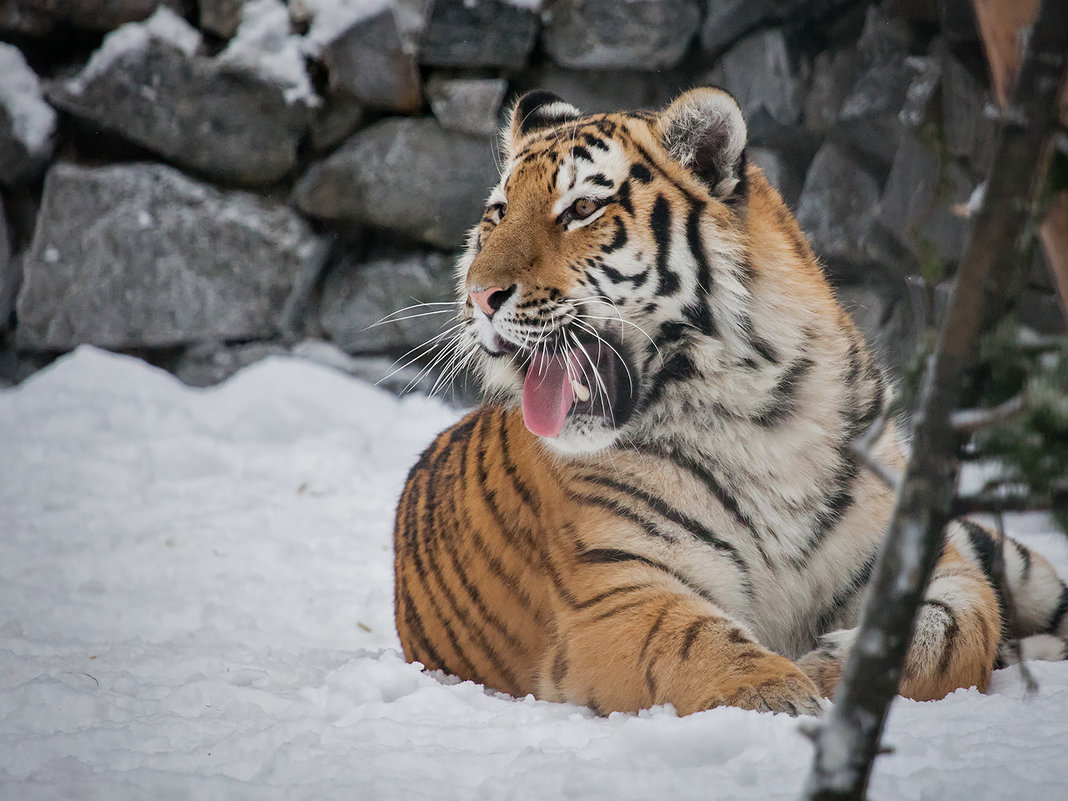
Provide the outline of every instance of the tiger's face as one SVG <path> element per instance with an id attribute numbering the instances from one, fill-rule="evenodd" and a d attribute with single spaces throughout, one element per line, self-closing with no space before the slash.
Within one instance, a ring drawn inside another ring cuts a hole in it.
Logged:
<path id="1" fill-rule="evenodd" d="M 732 206 L 743 186 L 745 129 L 737 104 L 722 91 L 706 89 L 686 93 L 662 113 L 583 115 L 546 91 L 531 93 L 518 100 L 505 136 L 508 159 L 458 267 L 466 348 L 478 354 L 487 391 L 522 406 L 526 427 L 562 453 L 594 452 L 610 446 L 648 411 L 653 381 L 674 350 L 694 332 L 711 334 L 714 324 L 707 296 L 714 271 L 734 244 L 737 218 Z"/>

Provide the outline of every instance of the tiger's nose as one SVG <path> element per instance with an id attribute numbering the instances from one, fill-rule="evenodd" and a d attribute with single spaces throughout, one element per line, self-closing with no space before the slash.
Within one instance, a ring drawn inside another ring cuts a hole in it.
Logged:
<path id="1" fill-rule="evenodd" d="M 516 290 L 516 285 L 514 284 L 507 289 L 495 286 L 482 290 L 470 290 L 469 293 L 472 299 L 485 314 L 490 318 L 501 307 Z"/>

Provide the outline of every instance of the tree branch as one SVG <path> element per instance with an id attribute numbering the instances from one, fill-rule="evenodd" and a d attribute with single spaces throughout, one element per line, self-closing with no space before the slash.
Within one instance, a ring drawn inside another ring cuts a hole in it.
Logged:
<path id="1" fill-rule="evenodd" d="M 1030 44 L 1008 114 L 1003 118 L 983 200 L 973 222 L 969 244 L 962 258 L 949 308 L 933 356 L 928 359 L 910 456 L 884 546 L 877 562 L 860 621 L 857 643 L 845 666 L 835 703 L 821 725 L 805 797 L 811 801 L 860 801 L 864 797 L 889 705 L 895 695 L 917 612 L 941 548 L 944 527 L 952 513 L 960 435 L 950 426 L 950 413 L 960 405 L 963 372 L 974 362 L 981 325 L 1004 309 L 1004 276 L 1011 275 L 1032 208 L 1032 200 L 1054 122 L 1055 102 L 1064 79 L 1068 37 L 1068 2 L 1046 0 L 1032 29 Z"/>

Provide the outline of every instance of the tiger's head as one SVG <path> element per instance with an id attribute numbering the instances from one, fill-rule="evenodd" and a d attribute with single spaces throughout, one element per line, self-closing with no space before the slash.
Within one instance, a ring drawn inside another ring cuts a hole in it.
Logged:
<path id="1" fill-rule="evenodd" d="M 655 401 L 666 372 L 696 369 L 687 344 L 716 335 L 718 316 L 710 291 L 743 293 L 741 220 L 746 192 L 746 127 L 737 103 L 724 91 L 705 88 L 685 92 L 660 114 L 644 112 L 586 115 L 549 92 L 535 91 L 520 97 L 502 134 L 505 164 L 479 224 L 471 231 L 458 270 L 464 345 L 480 360 L 484 385 L 491 395 L 521 405 L 527 428 L 560 453 L 588 453 L 602 450 L 655 414 Z"/>

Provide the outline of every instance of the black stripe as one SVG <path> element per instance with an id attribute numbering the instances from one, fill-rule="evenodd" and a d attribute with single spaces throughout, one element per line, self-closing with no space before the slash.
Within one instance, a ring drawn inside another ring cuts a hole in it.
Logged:
<path id="1" fill-rule="evenodd" d="M 736 497 L 725 488 L 705 464 L 696 461 L 676 451 L 666 451 L 648 447 L 645 451 L 651 455 L 667 460 L 699 479 L 706 489 L 734 519 L 736 523 L 751 535 L 753 541 L 766 564 L 770 564 L 770 559 L 763 547 L 762 538 L 754 522 L 741 508 Z"/>
<path id="2" fill-rule="evenodd" d="M 648 603 L 648 599 L 641 599 L 633 601 L 627 602 L 599 613 L 593 618 L 594 622 L 608 619 L 622 613 L 644 605 Z"/>
<path id="3" fill-rule="evenodd" d="M 631 164 L 630 171 L 631 177 L 643 184 L 649 184 L 652 180 L 652 174 L 648 167 L 640 163 Z"/>
<path id="4" fill-rule="evenodd" d="M 822 608 L 816 618 L 817 622 L 815 634 L 819 636 L 828 632 L 838 619 L 845 608 L 857 595 L 865 589 L 871 578 L 876 557 L 872 555 L 864 564 L 861 569 L 852 575 L 846 584 L 833 595 L 829 603 Z"/>
<path id="5" fill-rule="evenodd" d="M 699 521 L 672 508 L 663 499 L 635 486 L 603 476 L 593 474 L 581 475 L 581 480 L 609 488 L 621 493 L 628 498 L 639 500 L 662 517 L 678 525 L 699 539 L 728 556 L 742 574 L 742 582 L 748 594 L 749 588 L 749 567 L 734 546 L 718 537 Z"/>
<path id="6" fill-rule="evenodd" d="M 984 528 L 970 520 L 964 519 L 959 521 L 966 530 L 977 561 L 987 578 L 994 580 L 994 564 L 996 555 L 995 550 L 997 545 L 992 534 Z"/>
<path id="7" fill-rule="evenodd" d="M 584 179 L 584 182 L 592 183 L 592 184 L 603 187 L 610 188 L 614 187 L 614 183 L 602 173 L 596 173 Z"/>
<path id="8" fill-rule="evenodd" d="M 580 145 L 575 145 L 569 150 L 573 158 L 582 160 L 593 163 L 593 158 L 588 149 Z"/>
<path id="9" fill-rule="evenodd" d="M 671 543 L 672 538 L 662 532 L 649 521 L 632 512 L 628 507 L 616 500 L 607 498 L 592 494 L 580 493 L 568 489 L 567 493 L 569 498 L 579 503 L 588 504 L 602 508 L 639 526 L 646 534 Z"/>
<path id="10" fill-rule="evenodd" d="M 634 217 L 634 210 L 631 198 L 630 182 L 625 180 L 620 186 L 616 196 L 616 201 L 630 216 Z"/>
<path id="11" fill-rule="evenodd" d="M 801 381 L 815 363 L 805 356 L 794 361 L 782 374 L 770 393 L 769 399 L 761 409 L 749 418 L 751 422 L 765 428 L 771 428 L 783 422 L 795 413 L 799 404 L 798 394 Z"/>
<path id="12" fill-rule="evenodd" d="M 640 648 L 638 657 L 639 661 L 644 659 L 653 640 L 661 628 L 669 610 L 674 602 L 670 601 L 662 606 L 654 622 L 651 626 L 644 639 Z"/>
<path id="13" fill-rule="evenodd" d="M 469 615 L 462 611 L 456 595 L 452 590 L 435 556 L 434 549 L 430 547 L 430 543 L 426 543 L 425 552 L 427 564 L 458 624 L 463 626 L 472 642 L 480 648 L 492 666 L 510 687 L 518 687 L 518 681 L 515 675 L 505 664 L 494 646 L 489 640 L 481 623 L 482 618 Z M 427 509 L 430 515 L 437 515 L 439 524 L 447 522 L 439 518 L 446 513 L 441 504 L 435 504 L 436 510 Z M 469 586 L 464 574 L 457 572 L 462 584 Z M 441 546 L 450 537 L 441 537 L 436 540 Z M 479 604 L 474 604 L 476 612 L 485 611 Z M 454 648 L 460 652 L 459 642 L 454 640 Z"/>
<path id="14" fill-rule="evenodd" d="M 551 672 L 551 679 L 555 687 L 559 688 L 566 675 L 568 668 L 566 641 L 560 644 L 554 657 Z"/>
<path id="15" fill-rule="evenodd" d="M 656 247 L 656 267 L 659 279 L 656 291 L 657 295 L 673 295 L 679 290 L 681 283 L 679 274 L 669 268 L 672 213 L 669 202 L 662 194 L 658 194 L 653 206 L 650 216 L 649 224 L 654 236 Z"/>
<path id="16" fill-rule="evenodd" d="M 578 554 L 579 561 L 589 564 L 604 564 L 636 562 L 652 567 L 669 575 L 688 589 L 713 604 L 719 604 L 718 600 L 705 590 L 693 584 L 689 580 L 666 564 L 648 557 L 619 549 L 603 548 L 584 550 Z"/>
<path id="17" fill-rule="evenodd" d="M 1046 629 L 1045 633 L 1053 634 L 1057 633 L 1068 612 L 1068 588 L 1062 584 L 1062 589 L 1058 603 L 1052 614 Z"/>
<path id="18" fill-rule="evenodd" d="M 945 647 L 938 668 L 939 672 L 944 673 L 948 668 L 953 656 L 953 652 L 956 647 L 960 629 L 955 612 L 947 603 L 937 600 L 924 600 L 923 605 L 941 609 L 949 616 L 949 622 L 944 629 Z"/>
<path id="19" fill-rule="evenodd" d="M 1022 562 L 1020 582 L 1022 584 L 1027 582 L 1030 577 L 1032 566 L 1031 554 L 1030 550 L 1017 541 L 1009 537 L 1008 542 L 1013 546 Z"/>
<path id="20" fill-rule="evenodd" d="M 615 228 L 613 238 L 610 242 L 601 246 L 601 251 L 606 254 L 611 253 L 625 246 L 628 241 L 627 229 L 621 217 L 617 216 L 614 218 Z"/>
<path id="21" fill-rule="evenodd" d="M 706 618 L 700 618 L 692 623 L 687 629 L 684 635 L 683 642 L 680 651 L 680 656 L 681 660 L 685 661 L 689 659 L 691 650 L 701 629 L 707 624 L 710 619 Z"/>

